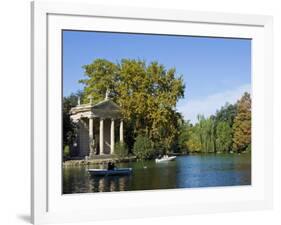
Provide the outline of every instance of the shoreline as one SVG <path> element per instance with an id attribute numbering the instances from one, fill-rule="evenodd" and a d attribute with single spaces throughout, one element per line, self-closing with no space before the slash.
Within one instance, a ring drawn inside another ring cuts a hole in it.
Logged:
<path id="1" fill-rule="evenodd" d="M 104 158 L 86 159 L 73 159 L 67 160 L 62 163 L 63 165 L 63 167 L 74 166 L 94 165 L 99 165 L 106 164 L 111 161 L 112 161 L 115 163 L 129 162 L 133 162 L 136 161 L 136 157 L 134 156 L 128 156 L 123 158 L 119 158 L 115 156 L 112 156 Z"/>
<path id="2" fill-rule="evenodd" d="M 116 156 L 110 156 L 106 157 L 102 157 L 93 159 L 70 159 L 63 162 L 63 167 L 74 166 L 101 165 L 106 164 L 111 161 L 111 162 L 118 163 L 134 162 L 138 161 L 136 157 L 137 156 L 129 156 L 122 158 L 120 158 Z M 251 152 L 233 153 L 235 152 L 229 153 L 223 153 L 221 152 L 213 153 L 208 152 L 210 153 L 205 152 L 207 153 L 169 153 L 166 155 L 172 156 L 176 156 L 181 157 L 179 156 L 197 155 L 201 155 L 216 154 L 220 155 L 221 154 L 227 154 L 231 155 L 238 154 L 248 154 Z"/>

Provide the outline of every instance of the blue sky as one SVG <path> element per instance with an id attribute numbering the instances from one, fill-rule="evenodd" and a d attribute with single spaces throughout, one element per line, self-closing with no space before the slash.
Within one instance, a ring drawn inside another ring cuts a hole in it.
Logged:
<path id="1" fill-rule="evenodd" d="M 143 59 L 148 62 L 156 60 L 168 69 L 172 67 L 176 68 L 177 74 L 182 75 L 186 86 L 185 94 L 185 98 L 180 100 L 177 105 L 177 110 L 181 112 L 185 118 L 190 120 L 194 123 L 196 120 L 196 115 L 200 113 L 206 116 L 213 114 L 218 109 L 227 102 L 232 103 L 236 102 L 242 94 L 246 91 L 250 92 L 251 78 L 251 40 L 241 39 L 212 38 L 202 37 L 180 36 L 151 35 L 97 32 L 69 31 L 63 31 L 63 94 L 66 96 L 73 92 L 84 89 L 82 85 L 78 83 L 78 80 L 84 77 L 82 66 L 90 63 L 98 58 L 104 58 L 113 62 L 117 62 L 124 58 L 139 59 Z"/>

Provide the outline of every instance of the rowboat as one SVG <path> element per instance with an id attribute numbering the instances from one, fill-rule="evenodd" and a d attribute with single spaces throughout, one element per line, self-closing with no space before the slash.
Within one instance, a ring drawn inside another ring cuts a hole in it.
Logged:
<path id="1" fill-rule="evenodd" d="M 132 168 L 115 168 L 111 170 L 105 169 L 88 169 L 88 171 L 91 175 L 96 176 L 106 176 L 123 175 L 130 175 L 132 172 Z"/>
<path id="2" fill-rule="evenodd" d="M 176 159 L 176 156 L 170 156 L 170 157 L 166 155 L 164 156 L 163 157 L 159 159 L 155 159 L 156 163 L 165 162 L 171 161 Z"/>

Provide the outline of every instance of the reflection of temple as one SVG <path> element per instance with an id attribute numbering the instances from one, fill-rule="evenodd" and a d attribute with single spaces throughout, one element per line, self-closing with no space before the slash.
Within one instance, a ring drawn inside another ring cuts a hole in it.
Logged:
<path id="1" fill-rule="evenodd" d="M 107 192 L 120 191 L 124 191 L 128 190 L 129 184 L 129 177 L 127 176 L 107 176 L 105 177 L 96 177 L 90 181 L 91 183 L 91 187 L 90 192 Z"/>
<path id="2" fill-rule="evenodd" d="M 123 122 L 120 111 L 120 107 L 115 103 L 106 95 L 105 99 L 97 104 L 93 104 L 92 98 L 90 98 L 90 103 L 86 104 L 80 104 L 79 101 L 77 106 L 72 108 L 70 112 L 71 114 L 71 119 L 78 125 L 77 140 L 77 148 L 79 157 L 85 157 L 94 158 L 95 155 L 101 155 L 112 154 L 114 153 L 115 127 L 120 125 L 120 142 L 123 142 Z"/>

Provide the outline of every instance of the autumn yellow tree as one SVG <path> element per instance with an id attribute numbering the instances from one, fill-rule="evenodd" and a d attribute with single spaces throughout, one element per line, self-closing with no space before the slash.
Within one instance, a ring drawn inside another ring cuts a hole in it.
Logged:
<path id="1" fill-rule="evenodd" d="M 148 64 L 144 60 L 124 59 L 119 63 L 113 63 L 104 59 L 97 59 L 90 64 L 84 66 L 86 79 L 79 81 L 84 84 L 84 101 L 87 101 L 87 96 L 92 95 L 95 101 L 99 101 L 104 98 L 106 90 L 110 91 L 110 96 L 116 103 L 120 105 L 123 116 L 125 120 L 127 144 L 132 148 L 131 142 L 139 135 L 146 136 L 160 147 L 161 146 L 165 152 L 171 147 L 178 134 L 178 122 L 180 116 L 175 109 L 177 101 L 184 96 L 184 83 L 182 77 L 177 74 L 175 68 L 167 69 L 162 65 L 155 61 Z"/>
<path id="2" fill-rule="evenodd" d="M 242 152 L 248 150 L 250 150 L 251 144 L 251 99 L 250 94 L 246 92 L 242 97 L 237 103 L 237 113 L 235 119 L 234 117 L 233 130 L 233 150 L 237 152 Z"/>

